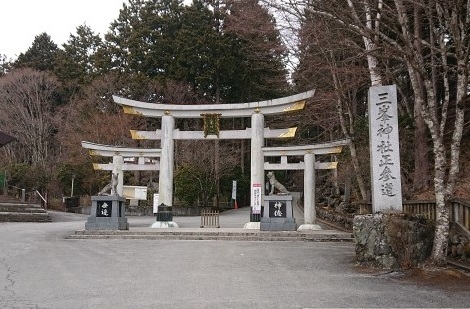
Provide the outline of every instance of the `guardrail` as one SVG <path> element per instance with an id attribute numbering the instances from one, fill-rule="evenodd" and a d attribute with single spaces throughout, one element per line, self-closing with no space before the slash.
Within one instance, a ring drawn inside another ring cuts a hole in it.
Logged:
<path id="1" fill-rule="evenodd" d="M 6 195 L 22 202 L 25 202 L 26 200 L 26 190 L 15 186 L 8 185 L 7 184 L 6 189 L 4 192 Z"/>
<path id="2" fill-rule="evenodd" d="M 450 203 L 450 221 L 459 225 L 468 231 L 470 231 L 470 203 L 466 201 L 459 199 L 453 199 Z M 431 220 L 436 220 L 436 205 L 435 201 L 430 200 L 428 201 L 403 201 L 403 212 L 409 214 L 419 214 L 424 215 Z M 367 202 L 358 202 L 359 214 L 368 214 L 372 213 L 372 204 Z"/>
<path id="3" fill-rule="evenodd" d="M 35 193 L 41 198 L 42 203 L 41 203 L 44 209 L 45 208 L 47 211 L 47 203 L 48 205 L 47 198 L 47 192 L 44 198 L 36 189 Z"/>
<path id="4" fill-rule="evenodd" d="M 30 192 L 26 192 L 26 189 L 25 189 L 10 185 L 8 185 L 4 191 L 5 192 L 3 192 L 5 196 L 18 201 L 25 203 L 40 204 L 43 208 L 47 209 L 47 193 L 45 198 L 36 190 Z"/>

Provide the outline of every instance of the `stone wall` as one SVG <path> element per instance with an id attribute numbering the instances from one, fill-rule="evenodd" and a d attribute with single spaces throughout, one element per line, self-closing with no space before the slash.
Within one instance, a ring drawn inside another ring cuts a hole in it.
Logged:
<path id="1" fill-rule="evenodd" d="M 147 206 L 134 206 L 126 205 L 126 216 L 153 216 L 153 207 Z"/>
<path id="2" fill-rule="evenodd" d="M 316 207 L 316 216 L 320 219 L 328 222 L 336 226 L 340 229 L 348 231 L 352 231 L 353 227 L 353 224 L 354 214 L 350 214 L 340 213 L 333 210 L 321 207 Z"/>
<path id="3" fill-rule="evenodd" d="M 203 208 L 205 207 L 189 207 L 177 206 L 173 206 L 172 209 L 173 216 L 200 216 L 201 214 L 201 210 L 205 209 Z"/>
<path id="4" fill-rule="evenodd" d="M 470 263 L 470 234 L 463 228 L 455 223 L 451 224 L 449 241 L 448 258 L 461 262 Z"/>
<path id="5" fill-rule="evenodd" d="M 431 253 L 434 235 L 434 225 L 422 216 L 413 216 L 401 214 L 380 214 L 375 214 L 355 216 L 353 223 L 353 232 L 356 242 L 356 259 L 360 264 L 370 266 L 387 269 L 391 269 L 415 267 L 428 258 Z"/>

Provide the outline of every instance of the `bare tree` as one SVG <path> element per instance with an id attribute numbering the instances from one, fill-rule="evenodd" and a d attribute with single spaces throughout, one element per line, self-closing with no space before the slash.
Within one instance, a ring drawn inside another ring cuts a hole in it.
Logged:
<path id="1" fill-rule="evenodd" d="M 54 146 L 54 133 L 53 118 L 54 106 L 57 95 L 59 84 L 55 77 L 49 73 L 36 71 L 28 68 L 26 69 L 17 69 L 5 75 L 0 78 L 0 128 L 4 131 L 16 137 L 18 142 L 10 146 L 15 148 L 13 152 L 16 156 L 16 162 L 23 163 L 45 167 L 47 163 L 52 161 Z"/>
<path id="2" fill-rule="evenodd" d="M 370 82 L 369 70 L 367 68 L 360 37 L 351 35 L 350 33 L 338 28 L 327 18 L 307 13 L 300 29 L 300 51 L 299 65 L 293 76 L 297 86 L 309 85 L 308 88 L 318 88 L 314 102 L 318 102 L 315 114 L 319 115 L 318 119 L 312 121 L 316 124 L 320 124 L 326 128 L 330 126 L 329 132 L 337 131 L 351 140 L 349 146 L 351 161 L 362 200 L 367 200 L 368 195 L 364 177 L 365 172 L 363 165 L 368 166 L 365 160 L 361 164 L 358 153 L 357 146 L 364 138 L 364 134 L 357 134 L 355 125 L 364 114 L 367 109 L 364 103 L 365 94 L 364 90 Z M 325 117 L 325 110 L 330 110 L 334 117 Z"/>
<path id="3" fill-rule="evenodd" d="M 426 124 L 433 143 L 434 167 L 434 188 L 437 210 L 436 230 L 432 258 L 436 264 L 441 264 L 445 258 L 449 228 L 449 207 L 448 202 L 454 192 L 456 180 L 459 170 L 460 146 L 464 122 L 464 108 L 467 103 L 468 81 L 468 66 L 470 43 L 470 1 L 466 0 L 455 1 L 439 0 L 369 0 L 363 1 L 355 0 L 333 1 L 287 1 L 276 1 L 278 8 L 289 7 L 291 11 L 300 12 L 298 7 L 302 6 L 315 14 L 328 18 L 338 26 L 364 38 L 366 52 L 378 60 L 377 64 L 386 63 L 395 63 L 406 67 L 413 92 L 416 116 L 420 115 Z M 448 142 L 444 137 L 447 133 L 452 136 Z M 453 123 L 449 125 L 450 114 L 453 118 Z M 415 143 L 425 138 L 421 135 Z M 370 49 L 367 42 L 372 43 Z"/>

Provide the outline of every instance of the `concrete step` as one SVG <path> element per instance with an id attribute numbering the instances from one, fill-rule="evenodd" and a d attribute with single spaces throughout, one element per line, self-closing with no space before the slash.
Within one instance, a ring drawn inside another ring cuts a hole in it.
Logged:
<path id="1" fill-rule="evenodd" d="M 52 221 L 47 212 L 30 213 L 26 212 L 6 212 L 0 211 L 0 222 L 50 222 Z"/>
<path id="2" fill-rule="evenodd" d="M 167 230 L 142 229 L 138 230 L 83 230 L 77 231 L 73 234 L 65 237 L 69 239 L 141 239 L 160 240 L 164 239 L 173 240 L 209 240 L 254 241 L 315 241 L 319 242 L 334 241 L 344 241 L 351 242 L 354 240 L 351 233 L 346 233 L 330 231 L 310 232 L 298 232 L 294 231 L 290 232 L 277 232 L 245 231 L 241 229 L 237 229 L 237 231 L 226 231 L 222 230 L 216 231 L 199 231 L 192 229 L 176 229 L 171 231 Z"/>
<path id="3" fill-rule="evenodd" d="M 27 203 L 15 202 L 2 202 L 0 205 L 0 222 L 50 222 L 52 221 L 48 214 L 46 210 L 40 207 L 40 205 Z"/>
<path id="4" fill-rule="evenodd" d="M 16 198 L 11 196 L 0 194 L 0 203 L 7 203 L 5 202 L 12 203 L 16 203 L 20 201 Z"/>
<path id="5" fill-rule="evenodd" d="M 34 207 L 41 208 L 41 205 L 33 203 L 17 201 L 17 200 L 15 201 L 0 201 L 0 206 L 11 207 L 17 206 L 18 207 Z"/>
<path id="6" fill-rule="evenodd" d="M 13 205 L 9 206 L 1 205 L 0 203 L 0 212 L 8 212 L 27 213 L 43 213 L 47 212 L 42 208 L 38 207 L 31 207 L 30 205 L 26 206 L 17 206 Z"/>

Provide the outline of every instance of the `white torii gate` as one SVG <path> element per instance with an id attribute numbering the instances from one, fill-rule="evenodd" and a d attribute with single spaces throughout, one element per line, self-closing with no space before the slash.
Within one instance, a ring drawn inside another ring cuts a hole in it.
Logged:
<path id="1" fill-rule="evenodd" d="M 171 207 L 173 196 L 174 139 L 187 139 L 222 138 L 238 139 L 251 138 L 251 186 L 264 183 L 264 161 L 262 149 L 265 138 L 274 137 L 284 137 L 291 136 L 294 128 L 278 131 L 264 128 L 264 115 L 280 114 L 303 109 L 307 99 L 314 95 L 314 90 L 286 97 L 270 100 L 245 103 L 223 104 L 188 105 L 163 104 L 149 103 L 132 100 L 116 96 L 113 96 L 114 101 L 123 107 L 125 113 L 162 119 L 161 129 L 153 133 L 144 133 L 147 131 L 133 131 L 135 136 L 151 139 L 161 139 L 160 173 L 159 178 L 159 201 Z M 200 131 L 184 132 L 175 129 L 175 118 L 200 118 L 205 115 L 217 115 L 218 118 L 251 117 L 251 129 L 220 132 L 219 136 L 207 135 Z M 251 205 L 255 204 L 252 196 L 251 196 Z"/>
<path id="2" fill-rule="evenodd" d="M 116 190 L 118 195 L 122 196 L 123 192 L 123 171 L 135 171 L 139 170 L 156 171 L 160 169 L 159 160 L 155 160 L 161 156 L 161 149 L 151 149 L 133 148 L 98 144 L 85 141 L 82 141 L 82 147 L 89 150 L 89 154 L 94 156 L 113 157 L 113 163 L 93 163 L 94 169 L 97 170 L 105 170 L 112 171 L 112 175 L 117 175 L 117 183 Z M 137 158 L 137 164 L 124 163 L 124 158 Z"/>
<path id="3" fill-rule="evenodd" d="M 315 224 L 316 219 L 315 200 L 315 169 L 333 169 L 337 168 L 337 162 L 315 162 L 315 155 L 337 154 L 341 152 L 343 146 L 349 144 L 350 139 L 345 139 L 332 142 L 320 144 L 296 146 L 266 147 L 261 148 L 265 157 L 281 157 L 281 163 L 274 163 L 264 162 L 264 170 L 304 170 L 304 224 L 299 227 L 299 230 L 317 230 L 322 228 Z M 304 162 L 294 163 L 287 163 L 287 156 L 300 156 L 304 155 Z"/>

